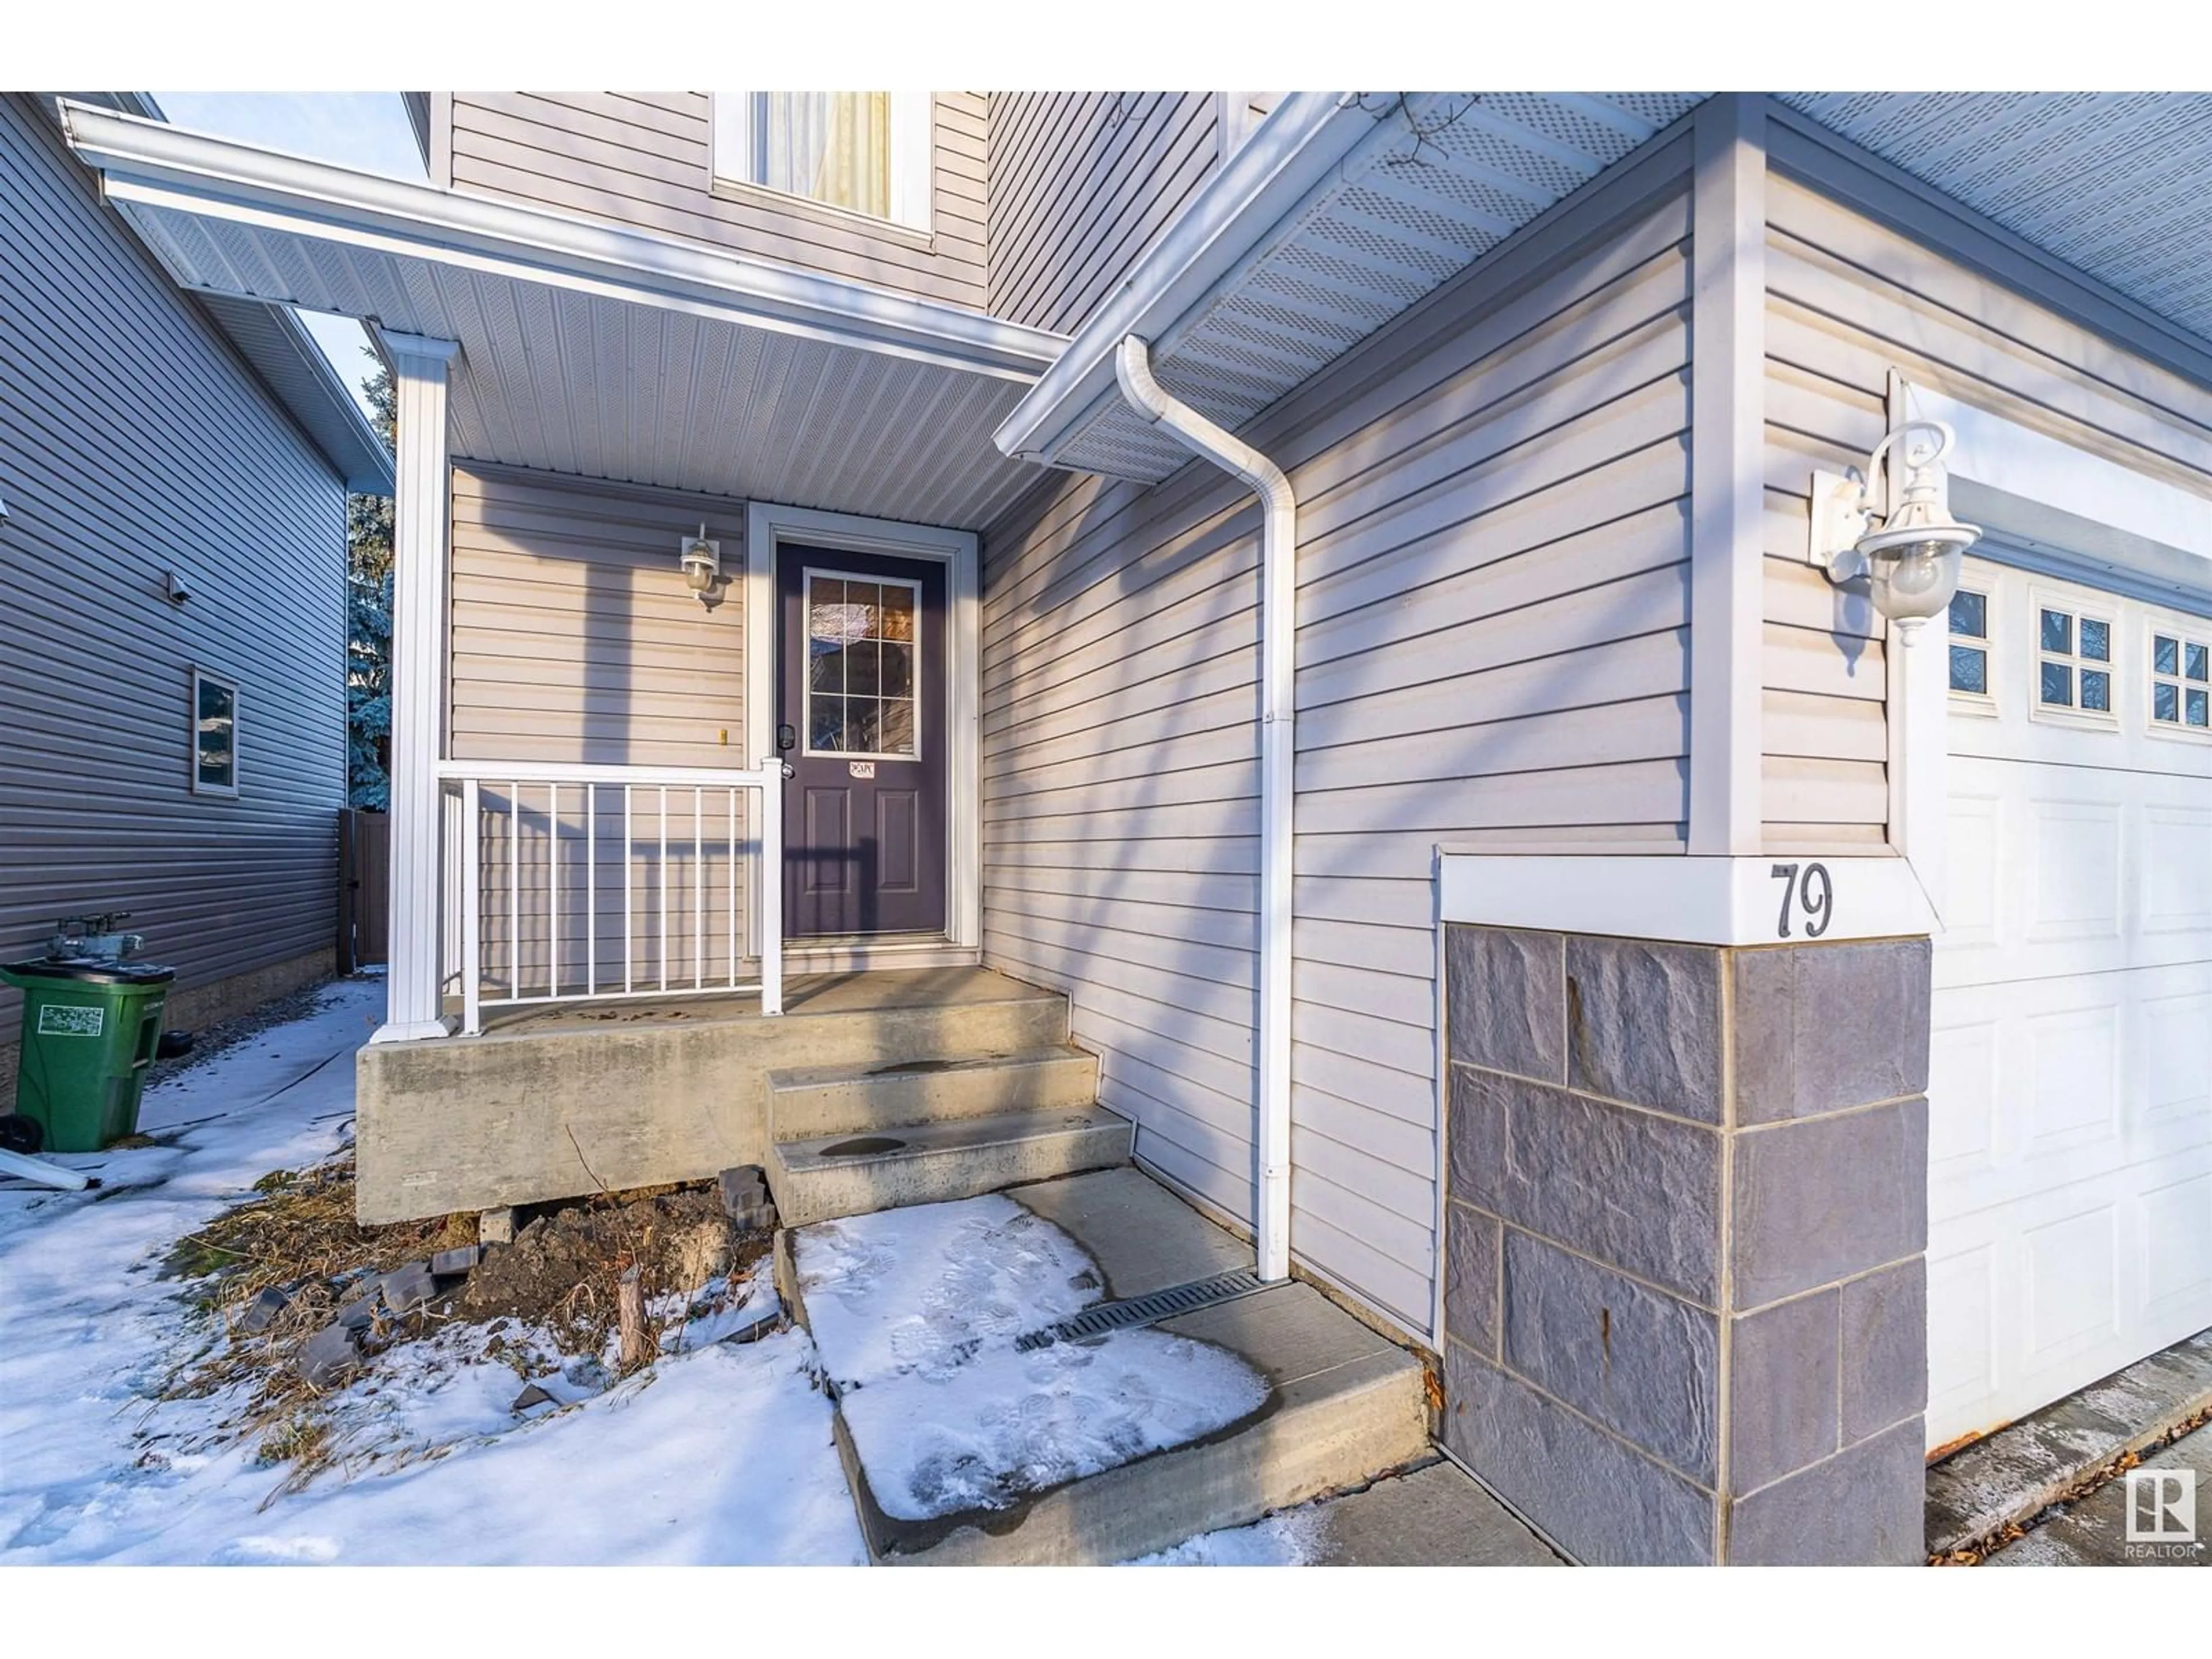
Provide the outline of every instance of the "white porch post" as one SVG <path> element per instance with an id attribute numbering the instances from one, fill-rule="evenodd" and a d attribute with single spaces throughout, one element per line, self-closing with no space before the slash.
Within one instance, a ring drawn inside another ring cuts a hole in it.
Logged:
<path id="1" fill-rule="evenodd" d="M 1719 94 L 1693 116 L 1692 364 L 1691 718 L 1687 852 L 1705 855 L 1756 855 L 1764 843 L 1761 796 L 1765 362 L 1766 165 L 1764 94 Z"/>
<path id="2" fill-rule="evenodd" d="M 394 543 L 390 781 L 390 912 L 386 1021 L 371 1040 L 380 1043 L 446 1036 L 453 1028 L 442 1018 L 441 977 L 441 802 L 436 766 L 442 755 L 448 524 L 447 378 L 457 343 L 378 331 L 379 342 L 392 371 L 396 397 Z"/>

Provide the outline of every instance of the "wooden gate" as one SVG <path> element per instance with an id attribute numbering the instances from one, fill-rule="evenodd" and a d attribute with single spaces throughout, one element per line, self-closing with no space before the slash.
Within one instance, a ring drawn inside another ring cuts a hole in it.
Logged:
<path id="1" fill-rule="evenodd" d="M 384 963 L 387 957 L 390 850 L 388 815 L 380 812 L 344 808 L 339 814 L 339 910 L 337 971 L 349 974 L 360 967 Z"/>

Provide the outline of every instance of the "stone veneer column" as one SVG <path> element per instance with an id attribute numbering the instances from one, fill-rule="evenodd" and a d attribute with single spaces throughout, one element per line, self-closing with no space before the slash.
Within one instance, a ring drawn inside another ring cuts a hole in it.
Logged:
<path id="1" fill-rule="evenodd" d="M 1729 948 L 1451 925 L 1447 950 L 1450 1071 L 1443 1443 L 1571 1553 L 1587 1563 L 1911 1563 L 1923 1559 L 1923 1414 L 1925 1401 L 1926 1089 L 1930 955 L 1928 939 Z"/>

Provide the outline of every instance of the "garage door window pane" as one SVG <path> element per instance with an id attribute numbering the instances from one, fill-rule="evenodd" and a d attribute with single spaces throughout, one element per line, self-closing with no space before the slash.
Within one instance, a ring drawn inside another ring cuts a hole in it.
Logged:
<path id="1" fill-rule="evenodd" d="M 2186 691 L 2186 725 L 2201 729 L 2208 728 L 2208 691 L 2191 689 Z"/>
<path id="2" fill-rule="evenodd" d="M 2047 652 L 2072 654 L 2072 617 L 2067 613 L 2045 609 L 2041 611 L 2041 633 L 2042 648 Z"/>
<path id="3" fill-rule="evenodd" d="M 2212 663 L 2208 663 L 2208 659 L 2212 657 L 2212 653 L 2205 645 L 2191 643 L 2187 646 L 2185 654 L 2185 678 L 2203 682 L 2212 677 Z"/>
<path id="4" fill-rule="evenodd" d="M 2056 707 L 2070 707 L 2073 703 L 2071 668 L 2065 665 L 2045 662 L 2041 668 L 2040 696 L 2043 704 Z"/>
<path id="5" fill-rule="evenodd" d="M 1986 613 L 1986 595 L 1962 588 L 1955 593 L 1949 606 L 1948 623 L 1952 635 L 1978 638 L 1987 638 Z"/>
<path id="6" fill-rule="evenodd" d="M 2154 637 L 2153 665 L 2154 673 L 2172 676 L 2179 673 L 2179 641 L 2175 639 L 2161 635 Z"/>
<path id="7" fill-rule="evenodd" d="M 2156 683 L 2153 689 L 2153 713 L 2154 720 L 2168 723 L 2179 723 L 2179 687 L 2170 683 Z"/>
<path id="8" fill-rule="evenodd" d="M 1987 696 L 1987 653 L 1978 648 L 1954 644 L 1950 648 L 1950 689 L 1954 691 L 1980 696 Z"/>
<path id="9" fill-rule="evenodd" d="M 2087 659 L 2110 662 L 2109 624 L 2102 621 L 2084 617 L 2080 621 L 2080 656 Z"/>
<path id="10" fill-rule="evenodd" d="M 2110 712 L 2110 676 L 2104 672 L 2085 669 L 2081 672 L 2081 707 L 2087 711 Z"/>

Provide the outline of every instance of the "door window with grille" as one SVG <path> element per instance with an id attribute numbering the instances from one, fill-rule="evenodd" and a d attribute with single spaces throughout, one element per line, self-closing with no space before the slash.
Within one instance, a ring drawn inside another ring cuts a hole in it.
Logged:
<path id="1" fill-rule="evenodd" d="M 921 671 L 916 625 L 920 585 L 894 579 L 858 576 L 811 568 L 806 571 L 804 610 L 808 630 L 805 718 L 807 754 L 889 759 L 918 759 L 917 690 Z"/>

